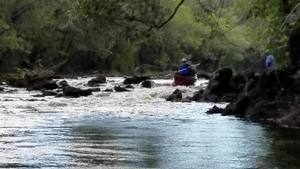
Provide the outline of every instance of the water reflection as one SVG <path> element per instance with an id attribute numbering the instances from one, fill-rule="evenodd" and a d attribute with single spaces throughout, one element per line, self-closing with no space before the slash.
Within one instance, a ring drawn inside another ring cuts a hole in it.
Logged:
<path id="1" fill-rule="evenodd" d="M 0 168 L 66 168 L 71 167 L 88 168 L 92 167 L 101 168 L 109 167 L 152 168 L 219 168 L 226 169 L 263 168 L 299 168 L 300 146 L 300 136 L 298 131 L 284 130 L 279 130 L 229 117 L 222 117 L 217 115 L 209 116 L 201 113 L 189 117 L 190 120 L 185 120 L 187 116 L 174 115 L 158 118 L 154 116 L 141 118 L 107 117 L 99 118 L 99 114 L 93 114 L 87 113 L 88 115 L 66 118 L 60 123 L 31 126 L 17 127 L 1 126 L 0 135 Z M 61 114 L 48 114 L 43 118 L 61 118 Z"/>
<path id="2" fill-rule="evenodd" d="M 78 163 L 82 163 L 94 166 L 114 166 L 146 168 L 159 168 L 160 152 L 162 148 L 160 143 L 163 138 L 158 134 L 161 133 L 154 128 L 147 128 L 139 127 L 137 123 L 132 124 L 132 122 L 114 121 L 108 120 L 110 121 L 103 121 L 99 122 L 87 121 L 88 125 L 74 127 L 71 132 L 72 139 L 70 140 L 71 150 L 65 150 L 72 152 L 72 156 Z"/>
<path id="3" fill-rule="evenodd" d="M 162 122 L 157 122 L 157 119 L 137 119 L 125 120 L 121 118 L 96 120 L 87 118 L 79 120 L 80 124 L 73 127 L 71 131 L 70 148 L 64 150 L 71 153 L 76 163 L 83 164 L 87 164 L 91 166 L 112 166 L 123 167 L 146 168 L 243 168 L 254 168 L 259 167 L 263 164 L 262 157 L 266 156 L 265 152 L 269 151 L 264 135 L 264 130 L 259 126 L 242 121 L 226 119 L 226 121 L 220 122 L 206 120 L 183 122 L 179 120 L 170 120 Z M 228 120 L 232 122 L 227 125 Z"/>
<path id="4" fill-rule="evenodd" d="M 269 161 L 269 166 L 267 167 L 287 168 L 292 169 L 296 169 L 300 168 L 300 134 L 299 130 L 284 129 L 280 129 L 272 127 L 268 127 L 267 130 L 265 137 L 268 138 L 268 143 L 270 146 L 270 150 L 268 155 L 266 159 L 267 160 Z"/>

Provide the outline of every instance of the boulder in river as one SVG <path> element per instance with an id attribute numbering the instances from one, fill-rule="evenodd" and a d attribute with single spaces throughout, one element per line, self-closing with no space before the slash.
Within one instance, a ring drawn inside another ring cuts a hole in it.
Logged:
<path id="1" fill-rule="evenodd" d="M 0 87 L 0 92 L 3 92 L 4 90 L 4 88 L 2 87 Z"/>
<path id="2" fill-rule="evenodd" d="M 96 78 L 89 80 L 87 85 L 90 87 L 97 87 L 101 84 L 103 84 L 107 82 L 106 79 L 106 77 L 102 75 L 98 75 Z"/>
<path id="3" fill-rule="evenodd" d="M 114 89 L 116 92 L 129 92 L 129 90 L 124 87 L 119 86 L 115 86 Z"/>
<path id="4" fill-rule="evenodd" d="M 59 88 L 59 86 L 55 83 L 57 82 L 50 80 L 52 81 L 40 81 L 36 82 L 33 84 L 31 84 L 33 85 L 26 88 L 29 90 L 53 90 Z"/>
<path id="5" fill-rule="evenodd" d="M 129 84 L 138 84 L 142 82 L 143 81 L 151 79 L 150 77 L 146 76 L 135 76 L 133 77 L 129 77 L 124 80 L 123 84 L 126 84 L 124 85 Z"/>
<path id="6" fill-rule="evenodd" d="M 89 88 L 88 90 L 92 91 L 93 92 L 100 92 L 101 90 L 101 88 Z"/>
<path id="7" fill-rule="evenodd" d="M 225 110 L 225 109 L 215 106 L 214 107 L 210 109 L 205 113 L 210 114 L 220 114 L 224 112 Z"/>
<path id="8" fill-rule="evenodd" d="M 105 92 L 113 92 L 113 89 L 109 88 L 108 88 L 103 91 Z"/>
<path id="9" fill-rule="evenodd" d="M 59 88 L 59 86 L 53 81 L 53 77 L 51 76 L 41 76 L 36 75 L 32 76 L 28 76 L 24 78 L 20 79 L 14 79 L 10 80 L 8 84 L 14 87 L 17 87 L 26 88 L 29 90 L 51 90 Z"/>
<path id="10" fill-rule="evenodd" d="M 126 85 L 125 84 L 125 88 L 130 89 L 134 89 L 134 86 L 130 84 Z"/>
<path id="11" fill-rule="evenodd" d="M 63 95 L 69 97 L 76 97 L 87 96 L 92 95 L 92 90 L 87 89 L 83 89 L 77 88 L 70 86 L 65 86 L 63 89 Z"/>
<path id="12" fill-rule="evenodd" d="M 66 80 L 61 80 L 63 81 L 58 82 L 58 85 L 62 88 L 66 86 L 70 86 Z"/>
<path id="13" fill-rule="evenodd" d="M 150 88 L 154 87 L 155 83 L 153 81 L 149 80 L 144 80 L 146 81 L 141 82 L 141 87 L 146 88 Z"/>
<path id="14" fill-rule="evenodd" d="M 213 73 L 213 74 L 206 89 L 205 90 L 201 89 L 197 92 L 196 92 L 192 98 L 193 101 L 217 102 L 230 102 L 236 99 L 238 95 L 244 88 L 246 84 L 246 79 L 244 75 L 238 74 L 234 75 L 232 69 L 230 68 L 222 68 Z"/>
<path id="15" fill-rule="evenodd" d="M 221 96 L 225 93 L 227 93 L 230 89 L 230 81 L 233 75 L 233 73 L 232 69 L 228 68 L 224 68 L 217 70 L 213 75 L 209 82 L 209 83 L 205 92 L 208 94 L 216 94 L 217 96 Z"/>
<path id="16" fill-rule="evenodd" d="M 176 89 L 171 95 L 166 98 L 167 101 L 177 102 L 181 101 L 183 97 L 182 96 L 182 91 L 178 89 Z"/>
<path id="17" fill-rule="evenodd" d="M 42 91 L 42 96 L 57 96 L 59 93 L 56 92 L 51 90 L 42 90 L 41 93 Z"/>

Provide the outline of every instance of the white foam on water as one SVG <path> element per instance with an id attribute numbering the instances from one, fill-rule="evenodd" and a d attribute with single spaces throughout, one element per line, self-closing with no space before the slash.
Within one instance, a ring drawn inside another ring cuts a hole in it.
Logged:
<path id="1" fill-rule="evenodd" d="M 172 87 L 172 80 L 153 79 L 155 84 L 153 88 L 149 89 L 140 87 L 140 85 L 134 85 L 134 89 L 130 89 L 130 92 L 117 93 L 117 92 L 108 93 L 103 91 L 108 88 L 112 88 L 116 85 L 121 85 L 124 80 L 122 77 L 108 77 L 108 83 L 100 86 L 102 92 L 95 92 L 92 96 L 76 98 L 66 98 L 46 97 L 38 98 L 33 96 L 41 93 L 38 91 L 28 91 L 25 89 L 18 89 L 6 86 L 5 87 L 5 91 L 13 91 L 8 93 L 6 92 L 0 94 L 0 111 L 4 112 L 5 117 L 7 117 L 7 113 L 15 114 L 26 113 L 67 113 L 68 116 L 88 113 L 93 112 L 107 114 L 114 116 L 132 117 L 133 115 L 139 115 L 143 116 L 148 115 L 155 116 L 159 116 L 163 113 L 167 113 L 171 114 L 170 108 L 175 105 L 180 106 L 181 104 L 177 103 L 169 103 L 164 100 L 169 95 L 176 89 L 182 90 L 184 97 L 188 96 L 192 96 L 194 92 L 195 92 L 207 84 L 207 80 L 201 80 L 197 81 L 197 85 L 189 87 L 182 86 Z M 64 79 L 72 86 L 83 88 L 89 88 L 85 85 L 92 77 L 87 78 L 69 79 Z M 182 103 L 183 108 L 189 103 Z M 3 116 L 1 112 L 0 117 Z M 5 119 L 4 117 L 0 118 Z"/>

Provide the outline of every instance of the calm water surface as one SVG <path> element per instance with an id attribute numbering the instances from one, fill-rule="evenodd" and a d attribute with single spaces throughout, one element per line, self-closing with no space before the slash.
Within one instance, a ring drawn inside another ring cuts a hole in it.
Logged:
<path id="1" fill-rule="evenodd" d="M 141 89 L 138 85 L 131 93 L 108 93 L 102 92 L 94 93 L 93 96 L 75 99 L 67 98 L 56 98 L 52 97 L 40 98 L 32 97 L 39 92 L 28 92 L 22 89 L 15 89 L 6 87 L 6 92 L 0 95 L 0 168 L 192 168 L 233 169 L 256 168 L 300 168 L 300 137 L 298 131 L 274 129 L 232 117 L 223 117 L 219 115 L 206 115 L 204 112 L 214 105 L 206 103 L 173 103 L 165 102 L 164 98 L 176 89 L 170 86 L 170 81 L 162 80 L 156 80 L 157 86 L 152 89 Z M 198 86 L 189 88 L 181 87 L 185 95 L 190 95 L 204 85 L 206 81 L 199 81 Z M 72 85 L 82 87 L 90 79 L 84 78 L 82 79 L 68 80 Z M 110 78 L 110 83 L 100 88 L 102 89 L 109 88 L 123 79 L 117 78 Z"/>

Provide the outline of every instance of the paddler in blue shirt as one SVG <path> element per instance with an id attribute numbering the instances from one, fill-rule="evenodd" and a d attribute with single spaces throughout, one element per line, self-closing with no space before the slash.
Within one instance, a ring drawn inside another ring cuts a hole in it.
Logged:
<path id="1" fill-rule="evenodd" d="M 191 65 L 190 65 L 188 60 L 186 58 L 182 58 L 184 59 L 181 59 L 181 64 L 178 70 L 179 75 L 184 76 L 193 76 L 195 75 L 195 71 L 191 68 Z"/>

